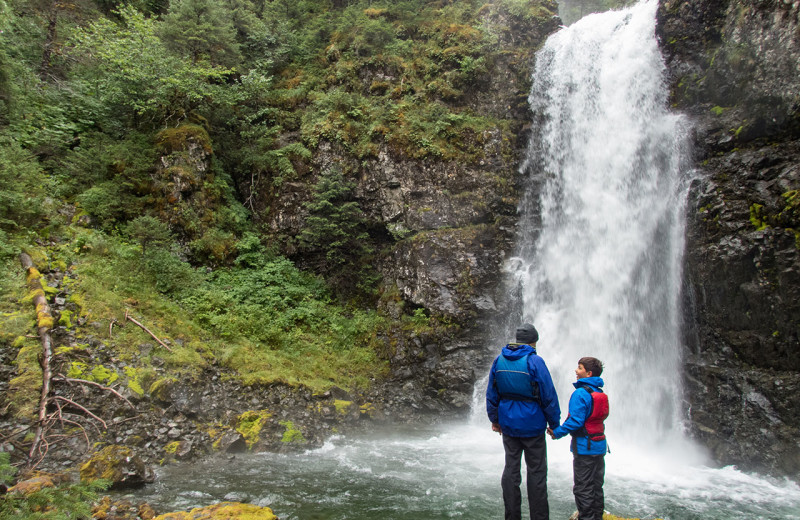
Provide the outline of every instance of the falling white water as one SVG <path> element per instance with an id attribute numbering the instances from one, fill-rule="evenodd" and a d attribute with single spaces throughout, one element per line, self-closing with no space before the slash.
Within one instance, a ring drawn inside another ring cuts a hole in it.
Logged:
<path id="1" fill-rule="evenodd" d="M 521 287 L 523 320 L 533 322 L 540 331 L 539 349 L 555 378 L 564 408 L 571 390 L 578 358 L 591 355 L 605 362 L 604 377 L 613 408 L 608 427 L 612 450 L 639 446 L 649 451 L 682 441 L 680 302 L 682 239 L 687 160 L 685 119 L 667 111 L 662 59 L 654 35 L 656 1 L 648 0 L 626 11 L 589 16 L 551 37 L 537 56 L 530 99 L 535 126 L 524 168 L 531 178 L 521 208 L 520 253 L 507 264 L 511 275 Z"/>

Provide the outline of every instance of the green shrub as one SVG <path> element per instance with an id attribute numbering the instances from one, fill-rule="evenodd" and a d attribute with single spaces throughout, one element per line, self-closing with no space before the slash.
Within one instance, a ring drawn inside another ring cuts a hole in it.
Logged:
<path id="1" fill-rule="evenodd" d="M 98 480 L 90 484 L 63 484 L 52 487 L 45 486 L 38 490 L 27 493 L 17 493 L 5 494 L 0 501 L 0 518 L 9 520 L 50 519 L 57 520 L 73 518 L 92 518 L 92 503 L 98 500 L 98 492 L 107 489 L 110 483 L 103 480 Z M 12 483 L 16 472 L 9 462 L 9 454 L 5 452 L 0 452 L 0 482 L 7 485 Z"/>
<path id="2" fill-rule="evenodd" d="M 140 216 L 127 224 L 125 231 L 127 236 L 133 239 L 139 243 L 143 255 L 146 254 L 148 245 L 152 245 L 158 247 L 162 247 L 170 243 L 173 239 L 172 235 L 167 225 L 152 216 Z"/>
<path id="3" fill-rule="evenodd" d="M 31 154 L 21 148 L 17 141 L 6 136 L 0 134 L 0 230 L 15 231 L 25 227 L 36 227 L 48 213 L 48 205 L 45 201 L 46 187 L 46 178 L 39 164 Z"/>

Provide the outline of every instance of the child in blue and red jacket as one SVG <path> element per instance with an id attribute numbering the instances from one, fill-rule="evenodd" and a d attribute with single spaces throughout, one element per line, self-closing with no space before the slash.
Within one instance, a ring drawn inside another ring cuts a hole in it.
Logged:
<path id="1" fill-rule="evenodd" d="M 604 421 L 608 414 L 608 398 L 602 390 L 604 383 L 600 376 L 603 370 L 603 365 L 597 358 L 585 357 L 579 360 L 576 371 L 577 381 L 573 384 L 576 389 L 570 397 L 568 417 L 562 425 L 547 431 L 553 439 L 560 439 L 568 434 L 572 435 L 571 449 L 573 456 L 574 485 L 573 490 L 580 520 L 602 520 L 604 508 L 604 495 L 603 490 L 605 467 L 604 457 L 608 449 L 604 433 Z"/>

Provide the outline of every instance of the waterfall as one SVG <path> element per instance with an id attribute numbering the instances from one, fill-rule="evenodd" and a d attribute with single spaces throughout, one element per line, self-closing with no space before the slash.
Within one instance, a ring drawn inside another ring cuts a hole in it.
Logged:
<path id="1" fill-rule="evenodd" d="M 683 214 L 688 172 L 687 120 L 667 110 L 664 65 L 654 36 L 656 0 L 646 0 L 630 9 L 589 16 L 551 36 L 537 55 L 529 101 L 534 115 L 532 136 L 523 169 L 529 181 L 520 206 L 521 216 L 518 252 L 506 266 L 521 295 L 522 320 L 534 322 L 540 332 L 539 353 L 546 361 L 557 385 L 565 415 L 578 358 L 586 355 L 600 358 L 606 366 L 603 376 L 613 405 L 608 427 L 611 446 L 638 445 L 652 448 L 653 443 L 681 442 L 682 403 L 681 394 L 681 268 L 684 228 Z"/>

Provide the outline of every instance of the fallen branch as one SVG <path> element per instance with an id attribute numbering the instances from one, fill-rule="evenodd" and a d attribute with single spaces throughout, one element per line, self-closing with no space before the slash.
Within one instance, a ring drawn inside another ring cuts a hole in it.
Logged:
<path id="1" fill-rule="evenodd" d="M 74 382 L 87 385 L 96 387 L 104 390 L 109 392 L 113 394 L 126 403 L 132 408 L 135 409 L 135 406 L 126 398 L 114 389 L 105 386 L 93 381 L 83 380 L 84 379 L 69 378 L 59 373 L 57 381 Z"/>
<path id="2" fill-rule="evenodd" d="M 102 424 L 104 429 L 107 429 L 107 425 L 105 421 L 104 421 L 99 417 L 91 412 L 87 409 L 81 405 L 67 398 L 60 396 L 55 396 L 55 399 L 61 400 L 79 409 Z"/>
<path id="3" fill-rule="evenodd" d="M 169 351 L 173 353 L 172 349 L 156 336 L 155 334 L 142 324 L 130 316 L 126 310 L 125 319 L 133 323 L 141 328 L 146 332 L 162 346 Z"/>
<path id="4" fill-rule="evenodd" d="M 42 347 L 41 365 L 42 369 L 42 387 L 39 405 L 38 422 L 34 439 L 29 454 L 29 460 L 33 459 L 34 454 L 38 452 L 43 436 L 43 430 L 47 415 L 46 410 L 50 389 L 51 373 L 50 362 L 52 355 L 52 341 L 50 335 L 50 331 L 53 325 L 53 318 L 40 280 L 41 275 L 35 267 L 29 254 L 23 253 L 19 256 L 22 266 L 26 271 L 27 285 L 33 296 L 33 300 L 37 313 L 37 330 Z"/>
<path id="5" fill-rule="evenodd" d="M 57 414 L 58 418 L 61 423 L 63 429 L 63 424 L 66 423 L 71 424 L 79 428 L 85 439 L 87 444 L 87 450 L 91 449 L 91 444 L 88 436 L 84 427 L 80 424 L 78 422 L 72 421 L 63 417 L 62 409 L 60 403 L 56 402 L 57 411 L 52 413 L 53 415 Z"/>

